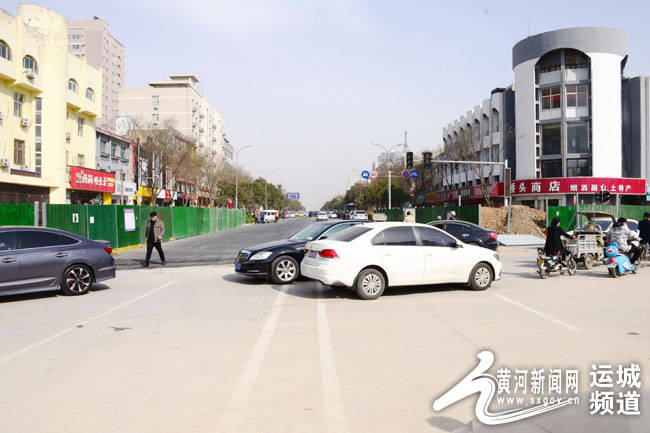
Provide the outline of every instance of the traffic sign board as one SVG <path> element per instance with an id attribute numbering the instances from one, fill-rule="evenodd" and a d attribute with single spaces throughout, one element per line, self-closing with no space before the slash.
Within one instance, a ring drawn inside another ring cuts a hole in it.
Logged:
<path id="1" fill-rule="evenodd" d="M 299 200 L 300 198 L 300 193 L 287 193 L 286 196 L 287 199 L 290 200 Z"/>
<path id="2" fill-rule="evenodd" d="M 368 179 L 370 176 L 370 172 L 367 170 L 365 170 L 361 172 L 361 177 L 364 179 Z"/>
<path id="3" fill-rule="evenodd" d="M 376 179 L 378 176 L 378 172 L 376 170 L 372 170 L 370 173 L 370 178 L 372 179 Z"/>
<path id="4" fill-rule="evenodd" d="M 417 170 L 413 169 L 410 172 L 410 177 L 413 178 L 417 178 L 419 174 Z"/>
<path id="5" fill-rule="evenodd" d="M 409 170 L 405 170 L 402 172 L 402 176 L 406 179 L 408 179 L 410 177 L 410 173 Z"/>

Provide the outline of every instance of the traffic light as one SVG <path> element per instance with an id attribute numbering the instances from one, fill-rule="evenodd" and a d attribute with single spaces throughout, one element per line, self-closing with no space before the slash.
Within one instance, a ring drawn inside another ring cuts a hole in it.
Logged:
<path id="1" fill-rule="evenodd" d="M 407 152 L 406 155 L 406 169 L 409 170 L 413 168 L 413 152 Z"/>
<path id="2" fill-rule="evenodd" d="M 609 201 L 610 197 L 610 192 L 606 190 L 602 190 L 596 193 L 596 200 L 602 203 L 605 203 Z"/>
<path id="3" fill-rule="evenodd" d="M 430 152 L 423 152 L 423 165 L 425 169 L 427 168 L 431 168 L 432 166 L 432 153 Z"/>

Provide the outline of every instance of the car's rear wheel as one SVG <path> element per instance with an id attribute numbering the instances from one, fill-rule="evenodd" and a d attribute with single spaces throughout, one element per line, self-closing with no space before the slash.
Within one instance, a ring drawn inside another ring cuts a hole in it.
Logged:
<path id="1" fill-rule="evenodd" d="M 488 264 L 484 263 L 478 263 L 472 270 L 470 273 L 469 286 L 472 290 L 478 291 L 485 290 L 490 286 L 493 280 L 493 275 L 492 270 Z"/>
<path id="2" fill-rule="evenodd" d="M 379 270 L 370 268 L 372 269 L 366 269 L 360 272 L 356 280 L 355 287 L 355 291 L 360 298 L 366 300 L 372 300 L 376 299 L 382 295 L 386 287 L 386 281 L 383 274 Z"/>
<path id="3" fill-rule="evenodd" d="M 299 277 L 299 266 L 297 261 L 293 258 L 289 256 L 282 256 L 273 261 L 271 268 L 271 278 L 274 283 L 279 284 L 288 284 L 293 282 Z"/>
<path id="4" fill-rule="evenodd" d="M 72 296 L 81 295 L 87 293 L 92 285 L 93 279 L 92 272 L 88 266 L 81 264 L 76 264 L 69 267 L 64 271 L 60 285 L 61 291 L 64 295 Z"/>

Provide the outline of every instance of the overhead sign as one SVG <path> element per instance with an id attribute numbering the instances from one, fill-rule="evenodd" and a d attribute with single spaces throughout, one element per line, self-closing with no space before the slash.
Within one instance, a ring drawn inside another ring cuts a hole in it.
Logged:
<path id="1" fill-rule="evenodd" d="M 402 173 L 402 177 L 406 179 L 408 179 L 410 177 L 410 173 L 409 170 L 404 170 Z"/>
<path id="2" fill-rule="evenodd" d="M 419 174 L 417 170 L 416 169 L 412 169 L 409 174 L 410 174 L 411 179 L 412 178 L 417 178 Z"/>
<path id="3" fill-rule="evenodd" d="M 364 179 L 368 179 L 370 176 L 370 172 L 367 170 L 365 170 L 361 172 L 361 177 Z"/>
<path id="4" fill-rule="evenodd" d="M 290 200 L 299 200 L 300 198 L 300 194 L 298 193 L 287 193 L 286 196 L 287 199 Z"/>
<path id="5" fill-rule="evenodd" d="M 378 172 L 376 170 L 372 170 L 370 173 L 370 178 L 372 179 L 376 179 L 378 176 Z"/>
<path id="6" fill-rule="evenodd" d="M 114 174 L 75 166 L 70 166 L 70 186 L 72 190 L 85 190 L 115 193 L 116 178 Z"/>

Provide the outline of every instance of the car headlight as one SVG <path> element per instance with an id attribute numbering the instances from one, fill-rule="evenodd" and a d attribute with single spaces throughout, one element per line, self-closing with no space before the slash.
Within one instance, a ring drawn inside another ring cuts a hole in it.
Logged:
<path id="1" fill-rule="evenodd" d="M 494 253 L 494 258 L 498 261 L 500 261 L 500 257 L 498 253 Z"/>
<path id="2" fill-rule="evenodd" d="M 272 252 L 266 251 L 264 252 L 262 252 L 254 254 L 249 260 L 253 261 L 254 260 L 262 260 L 267 259 L 270 255 L 271 257 Z"/>

